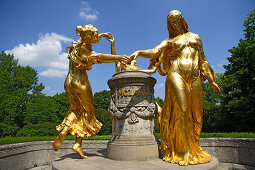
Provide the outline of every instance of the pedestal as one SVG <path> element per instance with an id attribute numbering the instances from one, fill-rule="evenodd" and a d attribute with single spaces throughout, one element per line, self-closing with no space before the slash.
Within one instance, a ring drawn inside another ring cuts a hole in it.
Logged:
<path id="1" fill-rule="evenodd" d="M 107 145 L 107 157 L 114 160 L 147 160 L 154 159 L 159 157 L 158 144 L 158 140 L 154 133 L 154 118 L 156 110 L 157 110 L 154 97 L 154 90 L 153 88 L 156 82 L 157 81 L 147 73 L 138 71 L 127 71 L 125 72 L 117 73 L 107 82 L 111 90 L 111 96 L 109 108 L 109 114 L 112 119 L 112 135 Z"/>

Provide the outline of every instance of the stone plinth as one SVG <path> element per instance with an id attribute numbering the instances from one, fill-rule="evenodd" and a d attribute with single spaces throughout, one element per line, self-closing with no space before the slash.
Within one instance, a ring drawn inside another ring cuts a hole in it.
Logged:
<path id="1" fill-rule="evenodd" d="M 80 159 L 78 154 L 75 154 L 77 153 L 67 155 L 55 160 L 52 164 L 52 170 L 121 170 L 156 170 L 219 170 L 218 168 L 219 163 L 217 159 L 218 158 L 212 157 L 212 161 L 204 164 L 181 166 L 177 164 L 173 164 L 166 162 L 159 158 L 151 160 L 143 161 L 117 161 L 105 158 L 104 156 L 105 152 L 103 151 L 98 152 L 97 150 L 92 151 L 92 150 L 86 154 L 89 156 L 88 159 Z M 223 170 L 225 169 L 220 169 Z"/>
<path id="2" fill-rule="evenodd" d="M 112 119 L 112 136 L 108 143 L 107 148 L 107 157 L 114 160 L 147 160 L 154 159 L 159 157 L 157 137 L 154 134 L 154 119 L 156 107 L 154 96 L 154 90 L 153 88 L 156 82 L 157 81 L 148 74 L 144 72 L 134 71 L 127 71 L 125 72 L 117 73 L 107 82 L 111 90 L 111 96 L 109 108 L 109 114 Z"/>

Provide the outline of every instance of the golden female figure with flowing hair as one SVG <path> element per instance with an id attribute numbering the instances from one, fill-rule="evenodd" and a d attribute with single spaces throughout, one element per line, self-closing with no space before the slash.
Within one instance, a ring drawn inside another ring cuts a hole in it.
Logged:
<path id="1" fill-rule="evenodd" d="M 182 14 L 176 10 L 172 10 L 167 17 L 167 25 L 169 33 L 169 38 L 166 39 L 153 49 L 137 51 L 130 56 L 130 60 L 135 59 L 139 56 L 146 58 L 151 58 L 151 65 L 155 65 L 159 73 L 164 76 L 167 75 L 165 86 L 165 97 L 163 109 L 158 116 L 158 123 L 160 127 L 161 139 L 161 144 L 160 149 L 165 150 L 165 154 L 162 159 L 167 162 L 176 163 L 183 165 L 196 164 L 209 162 L 211 160 L 211 156 L 199 146 L 199 139 L 202 127 L 203 101 L 203 96 L 202 81 L 208 80 L 212 88 L 218 93 L 222 93 L 222 89 L 215 83 L 215 74 L 205 58 L 200 37 L 196 34 L 189 32 L 188 26 Z M 163 64 L 163 68 L 161 67 L 161 63 Z"/>
<path id="2" fill-rule="evenodd" d="M 74 42 L 72 46 L 68 47 L 67 48 L 68 57 L 69 61 L 69 72 L 66 78 L 65 83 L 65 88 L 68 98 L 69 102 L 71 106 L 67 114 L 62 123 L 58 126 L 56 128 L 60 133 L 54 142 L 53 147 L 56 151 L 60 148 L 62 144 L 67 133 L 69 132 L 76 137 L 76 141 L 72 149 L 79 154 L 81 158 L 88 158 L 84 155 L 82 147 L 82 137 L 91 137 L 97 134 L 101 128 L 102 124 L 97 120 L 95 116 L 95 112 L 93 104 L 93 95 L 91 87 L 88 79 L 87 70 L 91 70 L 93 64 L 100 63 L 121 62 L 125 63 L 129 57 L 123 55 L 100 54 L 92 50 L 92 46 L 94 43 L 98 43 L 101 37 L 106 37 L 111 42 L 112 52 L 115 54 L 114 39 L 111 33 L 105 33 L 98 35 L 97 29 L 91 25 L 87 25 L 83 27 L 77 25 L 76 31 L 78 36 L 80 36 L 80 39 Z"/>

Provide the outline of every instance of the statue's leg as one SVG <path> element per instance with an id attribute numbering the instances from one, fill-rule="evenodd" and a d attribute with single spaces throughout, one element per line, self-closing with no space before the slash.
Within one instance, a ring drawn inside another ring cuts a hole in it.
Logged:
<path id="1" fill-rule="evenodd" d="M 56 151 L 58 151 L 60 148 L 63 142 L 65 137 L 69 130 L 69 127 L 67 126 L 65 126 L 59 135 L 58 135 L 53 144 L 53 149 Z"/>
<path id="2" fill-rule="evenodd" d="M 171 105 L 169 109 L 166 113 L 169 114 L 165 125 L 169 128 L 166 132 L 165 136 L 167 136 L 167 144 L 170 151 L 170 159 L 166 158 L 165 160 L 173 163 L 177 163 L 181 165 L 188 165 L 189 161 L 189 157 L 190 147 L 189 138 L 192 122 L 190 122 L 190 94 L 189 89 L 187 83 L 183 77 L 179 74 L 175 73 L 170 73 L 166 80 L 167 82 L 166 91 L 170 94 L 165 94 L 170 96 L 168 96 L 168 101 L 164 102 Z"/>
<path id="3" fill-rule="evenodd" d="M 89 157 L 85 156 L 82 148 L 82 137 L 76 137 L 76 140 L 74 146 L 73 145 L 72 150 L 78 153 L 82 159 L 85 159 Z"/>
<path id="4" fill-rule="evenodd" d="M 202 86 L 200 78 L 198 78 L 194 82 L 193 81 L 191 94 L 192 98 L 191 102 L 192 110 L 192 120 L 194 121 L 193 124 L 193 133 L 191 133 L 190 138 L 191 140 L 190 141 L 192 148 L 192 159 L 193 161 L 189 163 L 191 164 L 193 164 L 204 163 L 209 162 L 211 159 L 211 155 L 209 154 L 205 151 L 199 146 L 199 139 L 202 127 L 202 121 L 203 109 L 204 99 Z"/>
<path id="5" fill-rule="evenodd" d="M 193 82 L 192 86 L 191 97 L 192 97 L 191 101 L 191 105 L 192 113 L 193 113 L 192 117 L 194 121 L 193 126 L 194 124 L 194 136 L 196 144 L 200 143 L 199 142 L 199 139 L 202 127 L 202 121 L 203 109 L 204 99 L 202 85 L 200 78 L 198 78 Z"/>
<path id="6" fill-rule="evenodd" d="M 74 123 L 73 122 L 77 121 L 77 119 L 76 115 L 72 112 L 70 112 L 66 119 L 66 120 L 64 124 L 65 125 L 60 133 L 55 140 L 53 144 L 53 149 L 56 151 L 58 151 L 60 148 L 63 142 L 65 137 L 70 129 L 70 125 Z"/>

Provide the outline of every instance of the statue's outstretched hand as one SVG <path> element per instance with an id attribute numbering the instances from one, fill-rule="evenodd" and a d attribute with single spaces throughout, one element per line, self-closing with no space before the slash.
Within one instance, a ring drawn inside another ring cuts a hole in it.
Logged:
<path id="1" fill-rule="evenodd" d="M 125 64 L 129 63 L 130 58 L 129 57 L 125 55 L 121 55 L 119 60 L 121 63 L 125 63 Z"/>
<path id="2" fill-rule="evenodd" d="M 213 82 L 212 84 L 211 82 L 211 86 L 218 94 L 222 94 L 222 90 L 220 86 L 215 82 Z"/>
<path id="3" fill-rule="evenodd" d="M 112 43 L 116 42 L 115 41 L 113 35 L 114 34 L 107 32 L 109 33 L 103 33 L 99 34 L 99 38 L 106 37 L 107 39 L 108 40 Z"/>
<path id="4" fill-rule="evenodd" d="M 112 33 L 108 33 L 107 37 L 107 41 L 108 40 L 112 43 L 116 42 L 115 41 Z"/>
<path id="5" fill-rule="evenodd" d="M 129 56 L 130 60 L 130 61 L 135 60 L 138 56 L 138 52 L 137 51 L 135 52 Z"/>

